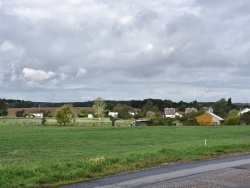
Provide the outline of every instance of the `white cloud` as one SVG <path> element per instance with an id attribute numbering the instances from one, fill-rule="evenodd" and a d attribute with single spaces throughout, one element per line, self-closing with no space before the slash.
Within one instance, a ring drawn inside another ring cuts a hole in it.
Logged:
<path id="1" fill-rule="evenodd" d="M 86 74 L 87 72 L 87 70 L 82 68 L 80 68 L 77 73 L 77 77 L 80 77 Z"/>
<path id="2" fill-rule="evenodd" d="M 37 19 L 46 19 L 51 17 L 49 12 L 45 9 L 43 10 L 33 9 L 26 7 L 21 6 L 21 7 L 14 8 L 13 10 L 14 14 L 16 14 L 22 17 L 29 18 L 27 19 L 32 19 L 36 20 Z"/>
<path id="3" fill-rule="evenodd" d="M 14 45 L 12 44 L 8 41 L 4 41 L 0 47 L 1 50 L 4 51 L 8 51 L 14 48 Z"/>
<path id="4" fill-rule="evenodd" d="M 67 75 L 63 73 L 59 73 L 59 76 L 61 80 L 65 80 L 67 77 Z"/>
<path id="5" fill-rule="evenodd" d="M 175 46 L 169 46 L 171 47 L 164 48 L 163 51 L 163 55 L 167 57 L 173 53 L 176 49 L 175 50 Z"/>
<path id="6" fill-rule="evenodd" d="M 133 16 L 129 15 L 125 15 L 127 16 L 123 16 L 119 19 L 121 24 L 126 25 L 132 22 L 133 20 Z"/>
<path id="7" fill-rule="evenodd" d="M 153 45 L 150 43 L 148 43 L 145 48 L 144 51 L 151 51 L 153 49 Z"/>
<path id="8" fill-rule="evenodd" d="M 44 70 L 37 70 L 29 68 L 24 68 L 22 72 L 22 79 L 30 81 L 34 81 L 37 82 L 41 81 L 46 80 L 55 76 L 55 73 L 50 71 L 48 72 L 42 71 Z"/>

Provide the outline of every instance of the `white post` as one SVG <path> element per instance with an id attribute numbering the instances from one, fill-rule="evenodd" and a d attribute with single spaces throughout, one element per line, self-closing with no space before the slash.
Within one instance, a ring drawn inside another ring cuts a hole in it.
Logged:
<path id="1" fill-rule="evenodd" d="M 205 138 L 205 147 L 207 144 L 207 142 Z"/>

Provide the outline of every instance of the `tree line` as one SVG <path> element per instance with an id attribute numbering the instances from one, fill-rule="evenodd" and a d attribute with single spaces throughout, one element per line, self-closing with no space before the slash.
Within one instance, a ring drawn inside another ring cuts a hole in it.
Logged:
<path id="1" fill-rule="evenodd" d="M 172 108 L 177 108 L 181 111 L 185 111 L 185 108 L 191 106 L 196 107 L 194 108 L 199 108 L 203 106 L 209 106 L 214 103 L 212 102 L 197 102 L 196 100 L 191 102 L 186 102 L 182 101 L 176 102 L 170 100 L 154 99 L 148 98 L 150 99 L 138 100 L 126 100 L 128 101 L 122 100 L 104 100 L 107 105 L 107 107 L 111 109 L 118 104 L 124 104 L 133 108 L 141 108 L 146 104 L 148 100 L 152 101 L 153 105 L 157 106 L 160 110 L 164 111 L 163 110 L 166 106 Z M 66 104 L 70 104 L 74 107 L 91 107 L 95 104 L 94 103 L 95 100 L 91 101 L 79 102 L 34 102 L 27 100 L 12 99 L 8 99 L 0 98 L 0 101 L 4 101 L 8 106 L 8 108 L 22 108 L 43 107 L 60 107 Z"/>
<path id="2" fill-rule="evenodd" d="M 150 125 L 174 125 L 174 120 L 177 120 L 181 122 L 186 125 L 196 125 L 197 123 L 195 119 L 196 117 L 205 113 L 205 109 L 201 108 L 196 112 L 192 112 L 185 115 L 181 117 L 177 117 L 174 119 L 168 118 L 164 118 L 162 112 L 160 111 L 158 106 L 153 104 L 152 100 L 147 100 L 145 104 L 134 116 L 129 113 L 134 109 L 132 107 L 125 104 L 121 104 L 119 103 L 110 109 L 110 106 L 107 105 L 105 99 L 101 98 L 97 98 L 94 102 L 93 106 L 94 112 L 94 116 L 98 118 L 109 117 L 111 121 L 113 126 L 115 125 L 115 121 L 119 119 L 127 119 L 134 118 L 132 119 L 147 118 Z M 225 120 L 224 125 L 237 125 L 242 123 L 249 124 L 250 122 L 250 112 L 240 116 L 238 110 L 239 106 L 233 104 L 231 98 L 227 99 L 229 100 L 222 99 L 218 101 L 213 104 L 214 109 L 214 113 L 226 119 Z M 75 115 L 72 108 L 72 105 L 64 105 L 57 110 L 56 117 L 58 123 L 61 124 L 73 123 L 75 120 Z M 118 112 L 118 116 L 108 116 L 107 112 L 111 110 Z M 80 113 L 83 117 L 87 115 L 85 110 L 82 110 L 78 115 L 78 117 Z"/>
<path id="3" fill-rule="evenodd" d="M 238 111 L 242 108 L 249 107 L 249 104 L 237 103 L 233 103 L 231 98 L 227 99 L 223 98 L 215 102 L 197 102 L 196 100 L 188 103 L 183 101 L 178 102 L 174 102 L 170 100 L 152 99 L 137 100 L 123 101 L 119 101 L 105 100 L 101 98 L 97 98 L 95 101 L 79 102 L 71 103 L 70 102 L 70 107 L 79 107 L 81 104 L 81 107 L 93 107 L 94 111 L 94 115 L 99 118 L 104 116 L 108 117 L 108 112 L 112 110 L 118 112 L 118 118 L 110 117 L 110 120 L 114 123 L 118 119 L 128 119 L 132 117 L 136 119 L 146 117 L 151 118 L 162 117 L 162 113 L 166 107 L 169 108 L 175 108 L 177 111 L 184 112 L 187 107 L 197 108 L 198 112 L 189 114 L 184 116 L 181 120 L 187 124 L 192 124 L 195 117 L 205 112 L 203 107 L 212 107 L 215 114 L 225 119 L 225 122 L 231 123 L 236 121 L 235 119 L 239 120 Z M 69 103 L 41 103 L 28 101 L 18 100 L 12 100 L 0 99 L 0 116 L 8 116 L 8 109 L 15 104 L 22 104 L 26 107 L 49 107 L 47 106 L 61 107 L 69 104 Z M 87 117 L 88 113 L 86 109 L 82 109 L 77 115 L 79 117 Z M 129 112 L 135 108 L 140 109 L 136 115 L 132 116 Z M 24 117 L 24 110 L 21 110 L 16 113 L 16 117 Z M 248 113 L 240 117 L 246 122 L 248 122 Z M 53 115 L 49 112 L 44 111 L 44 117 L 50 117 Z"/>

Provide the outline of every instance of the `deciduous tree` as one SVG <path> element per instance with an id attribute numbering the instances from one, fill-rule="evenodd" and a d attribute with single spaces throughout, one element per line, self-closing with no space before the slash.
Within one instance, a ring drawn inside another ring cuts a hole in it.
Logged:
<path id="1" fill-rule="evenodd" d="M 5 101 L 1 100 L 0 101 L 0 116 L 7 116 L 8 114 L 8 105 Z"/>
<path id="2" fill-rule="evenodd" d="M 117 117 L 109 116 L 110 119 L 112 123 L 112 126 L 115 126 L 115 121 L 119 119 Z"/>
<path id="3" fill-rule="evenodd" d="M 249 125 L 250 123 L 250 112 L 249 112 L 242 114 L 240 117 L 241 122 L 244 124 Z"/>
<path id="4" fill-rule="evenodd" d="M 80 117 L 88 117 L 88 111 L 85 109 L 81 109 L 79 113 L 77 114 L 79 118 Z"/>
<path id="5" fill-rule="evenodd" d="M 97 98 L 94 102 L 93 108 L 94 110 L 95 115 L 99 118 L 99 122 L 100 120 L 100 118 L 104 116 L 106 104 L 104 99 L 99 97 L 100 98 Z"/>
<path id="6" fill-rule="evenodd" d="M 231 110 L 228 115 L 226 119 L 225 120 L 224 124 L 227 125 L 238 125 L 239 123 L 240 117 L 237 110 Z"/>
<path id="7" fill-rule="evenodd" d="M 156 116 L 155 112 L 149 111 L 148 111 L 146 115 L 147 118 L 154 118 Z"/>
<path id="8" fill-rule="evenodd" d="M 133 110 L 131 109 L 133 108 L 125 104 L 118 104 L 114 107 L 114 111 L 118 112 L 118 118 L 124 119 L 128 119 L 131 118 L 131 114 L 130 116 L 129 111 Z"/>
<path id="9" fill-rule="evenodd" d="M 229 112 L 231 108 L 231 106 L 227 106 L 229 105 L 227 104 L 231 102 L 227 102 L 223 97 L 222 99 L 218 101 L 213 104 L 213 110 L 214 110 L 213 112 L 217 115 L 223 118 L 225 118 Z"/>
<path id="10" fill-rule="evenodd" d="M 15 113 L 16 117 L 24 117 L 25 115 L 24 114 L 25 110 L 22 110 L 18 111 Z"/>
<path id="11" fill-rule="evenodd" d="M 144 105 L 141 111 L 141 115 L 144 117 L 146 117 L 146 114 L 150 111 L 155 111 L 153 104 L 154 103 L 150 100 L 147 100 L 146 104 Z"/>
<path id="12" fill-rule="evenodd" d="M 56 116 L 55 117 L 58 123 L 61 124 L 65 125 L 69 123 L 73 123 L 75 120 L 75 114 L 72 108 L 72 105 L 67 104 L 65 105 L 61 106 L 63 107 L 58 108 L 56 112 Z"/>

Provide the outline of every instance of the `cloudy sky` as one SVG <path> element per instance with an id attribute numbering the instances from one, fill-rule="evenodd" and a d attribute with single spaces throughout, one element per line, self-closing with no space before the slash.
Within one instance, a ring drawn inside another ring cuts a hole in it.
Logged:
<path id="1" fill-rule="evenodd" d="M 94 100 L 98 97 L 111 100 L 124 100 L 154 98 L 159 99 L 168 99 L 174 101 L 217 101 L 222 98 L 227 98 L 231 97 L 233 102 L 250 102 L 250 0 L 157 0 L 153 1 L 137 0 L 44 0 L 40 1 L 28 0 L 0 0 L 0 98 L 22 99 L 26 100 L 56 102 L 62 101 L 67 102 Z"/>

